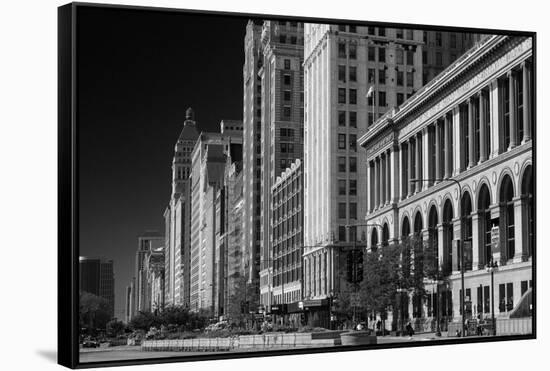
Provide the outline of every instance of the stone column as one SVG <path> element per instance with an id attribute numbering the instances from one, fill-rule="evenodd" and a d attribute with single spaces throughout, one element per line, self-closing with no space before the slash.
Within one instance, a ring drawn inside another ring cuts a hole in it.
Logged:
<path id="1" fill-rule="evenodd" d="M 422 164 L 421 159 L 422 161 L 422 146 L 421 137 L 418 133 L 416 136 L 416 172 L 415 177 L 416 179 L 420 179 L 422 178 L 422 174 L 421 170 Z M 416 186 L 415 188 L 416 192 L 420 192 L 422 189 L 422 182 L 416 182 Z"/>
<path id="2" fill-rule="evenodd" d="M 453 116 L 452 122 L 453 142 L 453 161 L 454 163 L 452 176 L 456 176 L 460 174 L 461 168 L 461 159 L 462 155 L 461 153 L 462 149 L 460 145 L 460 112 L 459 105 L 453 108 L 452 114 Z"/>
<path id="3" fill-rule="evenodd" d="M 380 159 L 376 158 L 374 159 L 375 175 L 373 180 L 374 186 L 374 201 L 373 210 L 378 208 L 379 202 L 379 160 Z"/>
<path id="4" fill-rule="evenodd" d="M 479 218 L 479 213 L 475 210 L 472 214 L 472 270 L 478 270 L 479 258 L 479 222 L 483 220 Z"/>
<path id="5" fill-rule="evenodd" d="M 516 79 L 514 71 L 508 71 L 507 75 L 509 80 L 509 108 L 510 140 L 510 144 L 508 150 L 515 148 L 517 145 L 517 133 L 516 122 L 517 124 L 516 117 L 517 112 L 516 97 Z"/>
<path id="6" fill-rule="evenodd" d="M 379 190 L 380 195 L 379 204 L 381 208 L 384 205 L 385 201 L 385 159 L 383 154 L 381 154 L 380 157 L 380 179 L 379 177 L 380 185 L 380 192 Z"/>
<path id="7" fill-rule="evenodd" d="M 421 130 L 422 143 L 426 143 L 422 147 L 422 177 L 426 179 L 431 177 L 429 172 L 430 166 L 430 152 L 429 154 L 430 146 L 427 144 L 430 142 L 429 137 L 429 131 L 427 126 Z M 420 183 L 423 190 L 427 190 L 431 183 L 428 181 L 424 181 Z"/>
<path id="8" fill-rule="evenodd" d="M 513 199 L 514 205 L 514 237 L 515 241 L 513 262 L 516 263 L 524 261 L 526 257 L 524 253 L 523 245 L 524 241 L 523 234 L 524 233 L 523 212 L 526 208 L 523 207 L 523 201 L 521 197 L 517 197 Z"/>
<path id="9" fill-rule="evenodd" d="M 435 171 L 434 178 L 437 179 L 434 183 L 435 184 L 439 183 L 439 179 L 443 178 L 441 173 L 440 175 L 440 161 L 441 161 L 440 157 L 441 149 L 440 151 L 441 146 L 440 139 L 440 125 L 438 120 L 436 120 L 434 126 L 435 124 Z"/>
<path id="10" fill-rule="evenodd" d="M 467 144 L 468 146 L 469 160 L 467 165 L 467 169 L 471 168 L 471 167 L 475 166 L 474 151 L 475 144 L 474 121 L 474 110 L 473 99 L 470 97 L 468 100 L 468 127 L 469 139 Z"/>
<path id="11" fill-rule="evenodd" d="M 373 210 L 371 208 L 372 206 L 372 188 L 371 183 L 372 179 L 371 166 L 370 160 L 367 164 L 367 191 L 368 189 L 367 196 L 367 209 L 369 213 Z"/>
<path id="12" fill-rule="evenodd" d="M 500 149 L 500 126 L 499 107 L 500 103 L 498 94 L 499 88 L 498 80 L 494 79 L 496 80 L 492 80 L 489 86 L 489 104 L 491 128 L 491 139 L 490 158 L 498 156 Z"/>
<path id="13" fill-rule="evenodd" d="M 525 61 L 522 63 L 523 83 L 523 115 L 524 135 L 522 139 L 522 144 L 530 140 L 531 140 L 531 126 L 532 122 L 531 107 L 531 103 L 532 99 L 531 94 L 531 64 L 529 61 Z"/>
<path id="14" fill-rule="evenodd" d="M 452 154 L 450 146 L 451 140 L 450 141 L 452 130 L 452 116 L 446 113 L 445 118 L 445 135 L 444 139 L 445 143 L 445 171 L 444 178 L 447 179 L 452 176 Z"/>
<path id="15" fill-rule="evenodd" d="M 410 182 L 410 181 L 414 175 L 413 173 L 412 175 L 412 157 L 413 145 L 413 141 L 412 137 L 408 139 L 407 152 L 408 159 L 407 160 L 408 172 L 408 176 L 406 180 L 407 182 L 408 195 L 406 196 L 411 196 L 413 193 L 415 184 Z"/>
<path id="16" fill-rule="evenodd" d="M 389 204 L 392 202 L 391 197 L 391 182 L 392 178 L 391 173 L 391 157 L 392 159 L 391 153 L 391 149 L 386 152 L 386 203 Z"/>
<path id="17" fill-rule="evenodd" d="M 400 159 L 401 159 L 399 146 L 396 144 L 394 144 L 390 153 L 391 182 L 390 191 L 391 198 L 390 202 L 397 203 L 400 196 L 399 192 L 400 176 L 399 172 L 401 168 Z"/>
<path id="18" fill-rule="evenodd" d="M 480 154 L 479 163 L 483 162 L 487 159 L 486 152 L 486 126 L 485 119 L 486 111 L 485 100 L 484 96 L 483 91 L 480 91 L 478 95 L 479 101 L 479 114 L 480 136 Z"/>
<path id="19" fill-rule="evenodd" d="M 407 188 L 405 183 L 406 179 L 405 174 L 406 170 L 405 165 L 406 160 L 405 143 L 400 143 L 399 166 L 400 177 L 399 184 L 399 196 L 398 196 L 401 200 L 405 198 L 407 193 Z"/>
<path id="20" fill-rule="evenodd" d="M 443 224 L 438 224 L 437 226 L 438 242 L 438 259 L 439 269 L 440 269 L 444 266 L 445 260 L 446 259 L 444 255 L 444 241 Z"/>

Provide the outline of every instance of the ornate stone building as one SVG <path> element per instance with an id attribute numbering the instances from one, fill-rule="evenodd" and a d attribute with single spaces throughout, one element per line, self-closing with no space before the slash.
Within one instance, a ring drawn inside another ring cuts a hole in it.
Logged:
<path id="1" fill-rule="evenodd" d="M 461 290 L 461 269 L 464 269 L 464 316 L 490 317 L 491 300 L 495 302 L 496 317 L 505 318 L 532 285 L 532 258 L 534 246 L 533 142 L 533 103 L 532 38 L 491 35 L 472 48 L 403 104 L 384 115 L 359 139 L 359 144 L 367 150 L 361 166 L 367 169 L 368 200 L 365 221 L 379 226 L 368 227 L 367 244 L 370 249 L 389 243 L 399 242 L 412 236 L 423 238 L 427 246 L 433 246 L 444 282 L 440 287 L 427 283 L 434 296 L 410 301 L 408 311 L 421 324 L 433 319 L 438 307 L 446 322 L 459 322 L 463 311 L 460 304 Z M 498 262 L 493 295 L 487 265 L 490 261 Z M 500 244 L 493 247 L 491 236 L 498 233 Z"/>

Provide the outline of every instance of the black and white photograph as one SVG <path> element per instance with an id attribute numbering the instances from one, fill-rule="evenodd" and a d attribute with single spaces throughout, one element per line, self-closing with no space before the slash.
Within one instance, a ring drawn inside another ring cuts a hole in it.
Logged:
<path id="1" fill-rule="evenodd" d="M 534 338 L 535 170 L 533 151 L 535 136 L 534 33 L 502 30 L 475 30 L 362 21 L 357 22 L 302 20 L 296 17 L 264 17 L 182 10 L 69 4 L 59 10 L 73 24 L 75 97 L 74 136 L 74 171 L 76 234 L 74 250 L 78 255 L 78 364 L 165 358 L 237 357 L 241 355 L 358 349 Z"/>
<path id="2" fill-rule="evenodd" d="M 426 370 L 517 370 L 544 363 L 550 329 L 544 315 L 548 310 L 545 233 L 548 203 L 545 141 L 550 134 L 544 115 L 550 30 L 543 7 L 533 2 L 463 0 L 445 3 L 429 0 L 383 2 L 343 0 L 337 2 L 232 0 L 127 0 L 85 3 L 53 0 L 4 3 L 0 25 L 4 53 L 0 59 L 2 188 L 0 202 L 3 243 L 1 327 L 3 369 L 47 370 L 93 368 L 220 370 Z"/>

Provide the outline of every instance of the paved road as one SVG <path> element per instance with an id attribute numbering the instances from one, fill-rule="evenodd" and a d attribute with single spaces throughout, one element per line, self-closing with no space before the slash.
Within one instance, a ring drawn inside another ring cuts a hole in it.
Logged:
<path id="1" fill-rule="evenodd" d="M 154 358 L 161 358 L 194 355 L 205 355 L 205 352 L 174 352 L 170 351 L 150 352 L 143 352 L 137 346 L 136 349 L 128 349 L 128 348 L 117 350 L 100 350 L 89 352 L 80 352 L 80 362 L 96 362 L 126 360 L 136 360 Z M 207 354 L 211 354 L 215 352 L 210 352 Z"/>

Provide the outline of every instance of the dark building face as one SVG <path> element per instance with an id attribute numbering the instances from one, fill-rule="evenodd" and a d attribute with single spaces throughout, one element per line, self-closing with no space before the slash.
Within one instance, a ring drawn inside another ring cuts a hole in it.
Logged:
<path id="1" fill-rule="evenodd" d="M 79 288 L 80 292 L 87 292 L 105 299 L 110 304 L 111 317 L 114 317 L 114 280 L 113 261 L 97 258 L 79 257 Z"/>

